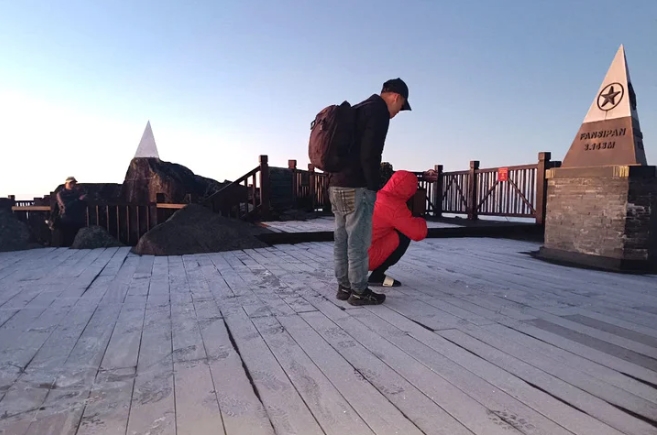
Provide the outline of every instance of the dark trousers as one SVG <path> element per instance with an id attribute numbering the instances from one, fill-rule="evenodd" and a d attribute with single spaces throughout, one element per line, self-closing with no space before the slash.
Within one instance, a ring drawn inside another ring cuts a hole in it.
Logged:
<path id="1" fill-rule="evenodd" d="M 73 243 L 78 232 L 83 226 L 82 224 L 69 222 L 62 222 L 59 227 L 60 237 L 60 247 L 70 247 Z"/>
<path id="2" fill-rule="evenodd" d="M 381 280 L 385 277 L 385 273 L 387 269 L 396 264 L 400 260 L 407 250 L 410 244 L 411 239 L 395 229 L 399 238 L 399 244 L 398 246 L 379 267 L 372 272 L 370 278 L 374 277 Z"/>

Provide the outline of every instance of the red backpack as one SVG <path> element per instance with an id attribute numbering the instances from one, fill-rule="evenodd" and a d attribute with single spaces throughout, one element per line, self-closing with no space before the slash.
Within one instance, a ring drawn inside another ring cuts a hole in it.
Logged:
<path id="1" fill-rule="evenodd" d="M 310 163 L 324 172 L 340 172 L 345 166 L 354 143 L 356 120 L 356 112 L 349 102 L 345 101 L 339 105 L 330 105 L 320 111 L 310 125 L 309 154 Z"/>

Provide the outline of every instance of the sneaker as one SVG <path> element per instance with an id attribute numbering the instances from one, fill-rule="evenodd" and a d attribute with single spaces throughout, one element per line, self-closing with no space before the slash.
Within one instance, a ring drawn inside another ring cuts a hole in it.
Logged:
<path id="1" fill-rule="evenodd" d="M 337 299 L 342 300 L 348 300 L 351 295 L 352 294 L 351 289 L 342 287 L 340 284 L 336 295 Z"/>
<path id="2" fill-rule="evenodd" d="M 375 286 L 392 287 L 398 287 L 402 285 L 403 284 L 399 281 L 390 277 L 386 276 L 385 276 L 381 279 L 377 277 L 372 278 L 372 275 L 368 280 L 368 284 Z"/>
<path id="3" fill-rule="evenodd" d="M 373 292 L 371 289 L 367 288 L 362 294 L 359 294 L 352 292 L 348 299 L 348 303 L 355 306 L 366 305 L 378 305 L 383 303 L 386 299 L 386 295 Z"/>

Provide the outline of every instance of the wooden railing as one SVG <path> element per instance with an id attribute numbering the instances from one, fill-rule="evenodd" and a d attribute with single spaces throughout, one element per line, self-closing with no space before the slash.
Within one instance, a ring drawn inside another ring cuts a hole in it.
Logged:
<path id="1" fill-rule="evenodd" d="M 328 174 L 316 171 L 312 164 L 308 164 L 308 170 L 297 169 L 297 160 L 288 160 L 288 169 L 292 171 L 293 177 L 293 195 L 295 199 L 296 205 L 299 209 L 324 213 L 330 213 L 331 209 L 328 191 Z"/>
<path id="2" fill-rule="evenodd" d="M 270 194 L 268 156 L 262 155 L 258 166 L 204 200 L 202 203 L 215 212 L 221 215 L 241 219 L 267 219 L 269 214 Z"/>
<path id="3" fill-rule="evenodd" d="M 550 161 L 551 153 L 543 152 L 538 154 L 538 162 L 534 164 L 480 169 L 478 161 L 471 161 L 469 170 L 444 172 L 442 165 L 434 165 L 437 181 L 433 182 L 423 180 L 424 172 L 414 172 L 418 178 L 418 187 L 426 193 L 425 215 L 437 217 L 441 217 L 445 214 L 465 215 L 469 220 L 476 220 L 480 216 L 489 216 L 531 218 L 542 225 L 545 217 L 546 184 L 545 171 L 550 168 L 559 166 L 560 162 Z M 328 179 L 326 174 L 317 171 L 310 164 L 307 171 L 298 169 L 296 160 L 288 160 L 288 169 L 293 173 L 292 191 L 293 201 L 297 208 L 306 210 L 330 212 L 330 202 L 328 198 Z"/>
<path id="4" fill-rule="evenodd" d="M 541 152 L 536 164 L 480 169 L 478 161 L 470 161 L 470 170 L 449 172 L 442 172 L 442 167 L 436 167 L 440 174 L 437 188 L 438 193 L 433 196 L 436 207 L 432 214 L 439 217 L 445 214 L 463 214 L 473 221 L 480 216 L 492 216 L 526 218 L 534 218 L 539 225 L 544 225 L 547 184 L 545 173 L 547 169 L 560 166 L 561 162 L 553 161 L 549 152 Z"/>
<path id="5" fill-rule="evenodd" d="M 188 204 L 155 203 L 143 204 L 124 204 L 91 204 L 86 207 L 86 226 L 99 226 L 103 228 L 112 236 L 125 245 L 134 246 L 144 234 L 160 223 L 165 221 L 176 211 Z M 53 234 L 46 221 L 52 218 L 52 210 L 50 205 L 33 205 L 43 201 L 35 200 L 14 200 L 13 197 L 9 197 L 11 209 L 17 219 L 27 224 L 37 242 L 47 246 L 51 246 Z"/>
<path id="6" fill-rule="evenodd" d="M 547 169 L 560 166 L 560 162 L 551 161 L 550 152 L 539 153 L 538 163 L 506 167 L 480 169 L 478 161 L 471 161 L 469 170 L 444 172 L 442 165 L 434 166 L 438 181 L 430 182 L 423 179 L 424 172 L 415 172 L 418 178 L 418 187 L 427 194 L 425 206 L 415 205 L 416 209 L 422 210 L 426 216 L 442 217 L 447 214 L 464 215 L 469 219 L 474 220 L 481 216 L 532 218 L 540 225 L 544 224 L 547 186 L 545 175 Z M 331 208 L 328 193 L 328 174 L 316 171 L 311 164 L 307 170 L 298 169 L 296 160 L 288 160 L 288 168 L 269 168 L 267 155 L 261 155 L 258 166 L 203 201 L 203 205 L 224 216 L 248 220 L 267 220 L 281 211 L 276 208 L 289 208 L 312 212 L 331 213 Z M 125 245 L 133 245 L 147 232 L 187 204 L 167 204 L 158 194 L 157 203 L 141 204 L 108 204 L 90 205 L 87 210 L 87 224 L 101 226 Z M 0 207 L 9 203 L 17 218 L 28 223 L 39 242 L 50 238 L 50 231 L 44 221 L 50 218 L 52 201 L 51 196 L 17 201 L 14 197 L 0 198 Z M 189 202 L 194 202 L 190 196 Z"/>

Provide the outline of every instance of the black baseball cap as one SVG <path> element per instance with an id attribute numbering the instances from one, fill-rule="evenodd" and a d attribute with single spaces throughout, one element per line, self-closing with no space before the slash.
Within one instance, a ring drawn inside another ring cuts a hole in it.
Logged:
<path id="1" fill-rule="evenodd" d="M 400 78 L 397 78 L 386 81 L 383 85 L 381 92 L 393 92 L 398 94 L 405 98 L 405 102 L 401 109 L 403 111 L 407 110 L 410 111 L 411 107 L 408 101 L 409 91 L 408 87 L 404 81 Z"/>

